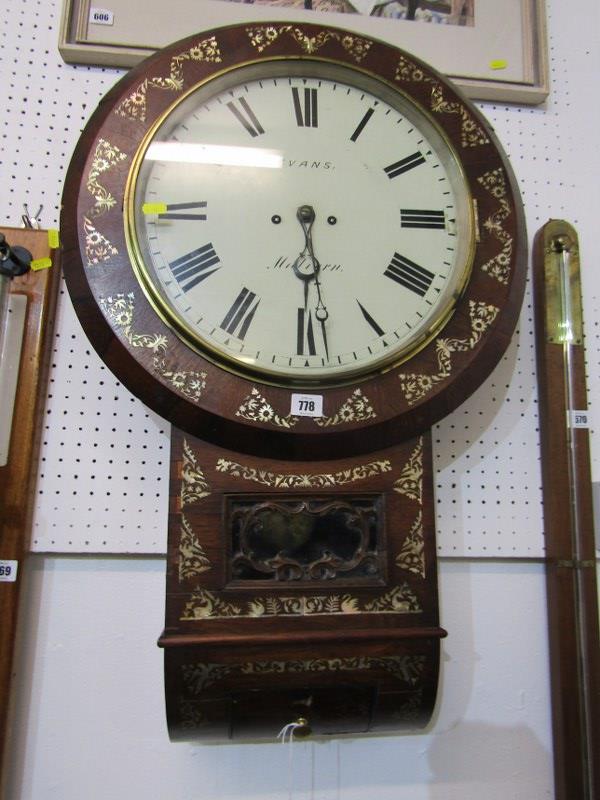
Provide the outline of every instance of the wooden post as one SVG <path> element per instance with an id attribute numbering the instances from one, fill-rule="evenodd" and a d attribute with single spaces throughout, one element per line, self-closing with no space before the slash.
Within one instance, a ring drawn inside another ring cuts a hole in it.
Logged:
<path id="1" fill-rule="evenodd" d="M 11 280 L 11 295 L 25 295 L 27 303 L 24 332 L 8 460 L 5 466 L 0 467 L 0 562 L 8 562 L 0 576 L 0 794 L 2 785 L 4 755 L 8 736 L 10 690 L 13 668 L 13 657 L 23 560 L 28 550 L 33 505 L 32 501 L 41 433 L 40 417 L 43 412 L 57 292 L 60 278 L 57 251 L 50 250 L 48 232 L 40 230 L 1 228 L 11 247 L 17 245 L 24 247 L 32 253 L 34 260 L 48 258 L 52 260 L 52 267 L 28 272 Z"/>

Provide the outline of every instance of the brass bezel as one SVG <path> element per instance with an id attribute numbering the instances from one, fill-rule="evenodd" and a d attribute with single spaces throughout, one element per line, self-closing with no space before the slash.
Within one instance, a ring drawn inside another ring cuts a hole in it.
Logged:
<path id="1" fill-rule="evenodd" d="M 461 160 L 454 145 L 439 122 L 410 95 L 379 74 L 355 65 L 334 59 L 314 56 L 293 55 L 266 57 L 251 59 L 214 72 L 204 79 L 196 82 L 161 113 L 148 129 L 136 151 L 125 185 L 123 214 L 126 243 L 131 265 L 137 280 L 155 313 L 178 337 L 189 348 L 220 368 L 240 377 L 258 379 L 264 384 L 287 388 L 334 388 L 363 382 L 386 373 L 412 358 L 428 345 L 450 320 L 467 286 L 472 270 L 477 239 L 475 205 Z M 156 132 L 168 117 L 191 95 L 201 88 L 226 75 L 235 73 L 243 69 L 276 63 L 287 64 L 292 62 L 299 66 L 321 64 L 331 66 L 349 74 L 357 74 L 385 87 L 394 95 L 400 95 L 435 131 L 447 148 L 467 193 L 465 200 L 467 222 L 470 234 L 464 265 L 456 290 L 428 328 L 411 345 L 378 361 L 353 370 L 344 371 L 343 376 L 295 377 L 262 367 L 243 364 L 234 357 L 203 340 L 177 316 L 155 287 L 141 253 L 136 230 L 134 201 L 138 175 L 146 152 Z"/>

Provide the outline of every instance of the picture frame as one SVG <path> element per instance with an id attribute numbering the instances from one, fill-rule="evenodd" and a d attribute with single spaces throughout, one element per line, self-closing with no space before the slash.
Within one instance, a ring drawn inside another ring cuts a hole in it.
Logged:
<path id="1" fill-rule="evenodd" d="M 315 21 L 320 17 L 323 22 L 387 41 L 412 53 L 453 79 L 471 99 L 536 105 L 544 102 L 549 92 L 545 0 L 475 0 L 474 26 L 434 24 L 349 13 L 310 11 L 295 7 L 285 7 L 261 0 L 257 3 L 228 2 L 224 0 L 177 0 L 177 14 L 165 14 L 165 6 L 157 0 L 101 0 L 102 7 L 94 5 L 92 0 L 63 0 L 58 49 L 66 62 L 130 68 L 160 47 L 195 32 L 247 20 Z"/>

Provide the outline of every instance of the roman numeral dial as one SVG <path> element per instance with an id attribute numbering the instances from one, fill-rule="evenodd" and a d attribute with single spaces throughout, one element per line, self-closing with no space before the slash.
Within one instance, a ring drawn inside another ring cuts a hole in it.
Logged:
<path id="1" fill-rule="evenodd" d="M 297 355 L 316 355 L 316 348 L 313 324 L 311 311 L 301 307 L 297 312 Z"/>
<path id="2" fill-rule="evenodd" d="M 445 211 L 421 210 L 413 210 L 401 209 L 401 227 L 413 229 L 435 229 L 444 230 L 446 227 Z"/>
<path id="3" fill-rule="evenodd" d="M 430 287 L 435 277 L 434 273 L 398 253 L 395 253 L 389 265 L 385 270 L 384 275 L 414 293 L 420 296 L 424 296 Z"/>
<path id="4" fill-rule="evenodd" d="M 416 152 L 388 165 L 384 168 L 384 172 L 389 179 L 393 179 L 418 167 L 427 161 L 421 152 Z"/>
<path id="5" fill-rule="evenodd" d="M 265 133 L 264 129 L 247 101 L 245 97 L 241 97 L 235 101 L 229 101 L 226 105 L 234 116 L 250 136 L 254 138 Z"/>
<path id="6" fill-rule="evenodd" d="M 169 263 L 172 272 L 179 285 L 184 292 L 188 292 L 215 272 L 220 268 L 220 262 L 212 243 L 207 244 L 184 255 Z"/>
<path id="7" fill-rule="evenodd" d="M 190 220 L 195 221 L 207 219 L 206 211 L 199 211 L 199 209 L 206 209 L 207 205 L 206 201 L 175 203 L 166 205 L 166 211 L 158 213 L 159 220 Z"/>
<path id="8" fill-rule="evenodd" d="M 168 125 L 158 126 L 155 137 L 164 148 L 147 149 L 131 203 L 147 268 L 140 271 L 148 294 L 150 279 L 157 285 L 155 302 L 181 339 L 189 339 L 190 348 L 226 369 L 269 383 L 300 387 L 350 384 L 353 379 L 387 370 L 422 345 L 444 313 L 444 321 L 470 274 L 467 261 L 473 251 L 470 195 L 454 152 L 426 113 L 422 120 L 402 95 L 380 87 L 366 72 L 352 81 L 353 71 L 338 64 L 328 67 L 309 58 L 290 62 L 276 57 L 259 64 L 266 72 L 257 79 L 258 63 L 221 74 L 212 87 L 202 85 L 183 97 Z"/>
<path id="9" fill-rule="evenodd" d="M 196 201 L 192 202 L 170 203 L 144 203 L 142 207 L 142 212 L 144 215 L 151 216 L 155 215 L 159 220 L 184 220 L 203 221 L 207 219 L 207 215 L 205 210 L 207 206 L 207 201 Z"/>
<path id="10" fill-rule="evenodd" d="M 299 127 L 318 127 L 318 100 L 317 89 L 313 88 L 305 88 L 302 90 L 297 87 L 292 87 L 293 106 L 295 115 L 296 122 Z"/>
<path id="11" fill-rule="evenodd" d="M 221 328 L 228 333 L 235 336 L 240 340 L 244 340 L 259 305 L 260 300 L 255 293 L 244 287 L 239 293 L 220 324 Z"/>
<path id="12" fill-rule="evenodd" d="M 370 313 L 366 309 L 361 303 L 357 300 L 358 305 L 364 319 L 375 333 L 379 336 L 383 336 L 385 332 Z"/>
<path id="13" fill-rule="evenodd" d="M 356 142 L 361 134 L 374 113 L 375 113 L 375 108 L 369 108 L 365 113 L 358 124 L 354 131 L 350 137 L 350 141 Z"/>

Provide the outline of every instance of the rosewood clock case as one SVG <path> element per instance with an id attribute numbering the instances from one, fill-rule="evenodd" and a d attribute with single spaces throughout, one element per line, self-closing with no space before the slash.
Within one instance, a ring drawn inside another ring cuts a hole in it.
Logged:
<path id="1" fill-rule="evenodd" d="M 318 24 L 263 22 L 243 24 L 201 33 L 166 48 L 128 73 L 103 99 L 83 133 L 66 177 L 61 224 L 65 275 L 75 309 L 96 350 L 119 379 L 146 404 L 173 423 L 170 494 L 166 624 L 160 643 L 165 649 L 167 713 L 172 738 L 273 738 L 284 725 L 296 721 L 299 731 L 332 734 L 398 729 L 427 724 L 434 706 L 439 668 L 439 640 L 446 633 L 439 627 L 430 426 L 461 404 L 487 377 L 508 346 L 519 312 L 525 284 L 525 230 L 518 190 L 509 165 L 484 117 L 444 78 L 413 57 L 387 44 Z M 340 385 L 276 385 L 257 374 L 239 375 L 183 342 L 163 320 L 143 291 L 132 268 L 123 218 L 123 202 L 133 159 L 152 125 L 187 91 L 236 65 L 288 59 L 333 62 L 370 74 L 409 98 L 417 110 L 439 127 L 459 157 L 472 203 L 475 232 L 470 278 L 445 325 L 401 363 Z M 323 397 L 323 415 L 307 418 L 292 412 L 291 394 L 298 391 Z"/>

